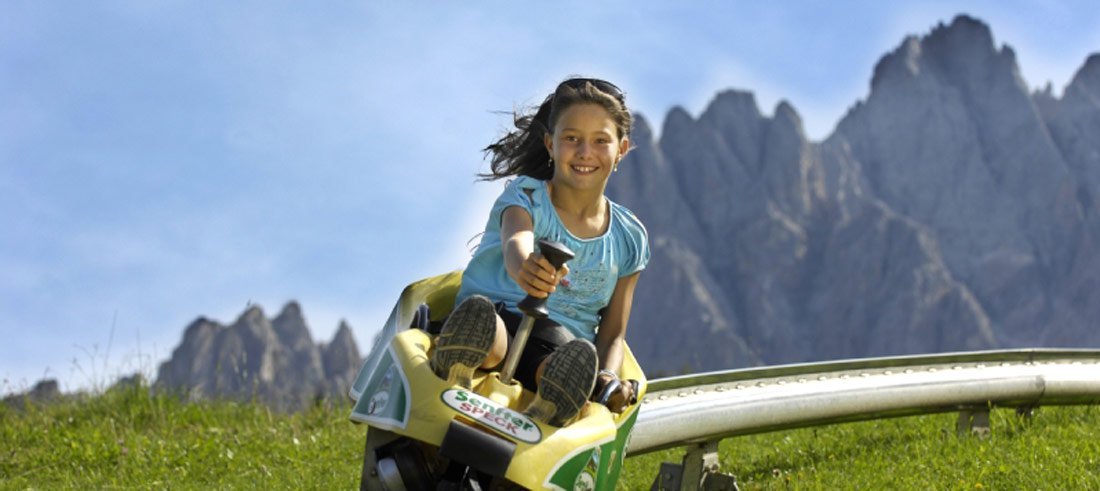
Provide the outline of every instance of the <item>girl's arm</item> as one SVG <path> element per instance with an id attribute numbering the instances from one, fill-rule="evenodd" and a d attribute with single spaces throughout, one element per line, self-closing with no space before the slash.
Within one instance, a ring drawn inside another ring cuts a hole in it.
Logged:
<path id="1" fill-rule="evenodd" d="M 623 348 L 634 291 L 641 272 L 637 272 L 619 279 L 614 290 L 608 307 L 601 321 L 596 338 L 596 346 L 601 370 L 609 370 L 617 374 L 620 372 L 623 359 Z M 612 395 L 606 404 L 612 411 L 618 413 L 623 411 L 633 397 L 633 390 L 630 384 L 623 383 L 618 392 Z M 600 374 L 598 387 L 608 382 L 612 377 Z"/>
<path id="2" fill-rule="evenodd" d="M 534 250 L 534 226 L 530 214 L 520 206 L 512 206 L 503 210 L 501 228 L 501 240 L 505 267 L 510 277 L 527 293 L 536 297 L 544 298 L 554 291 L 560 279 L 568 274 L 568 267 L 564 265 L 557 272 L 546 259 Z"/>

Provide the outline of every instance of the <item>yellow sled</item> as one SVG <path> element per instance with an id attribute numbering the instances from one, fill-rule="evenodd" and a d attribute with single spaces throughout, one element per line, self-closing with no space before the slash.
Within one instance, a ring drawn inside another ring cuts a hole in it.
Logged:
<path id="1" fill-rule="evenodd" d="M 434 339 L 425 329 L 430 321 L 440 321 L 452 310 L 461 279 L 461 271 L 417 281 L 406 287 L 349 392 L 356 403 L 349 419 L 368 426 L 361 484 L 362 489 L 380 490 L 463 489 L 497 489 L 614 490 L 622 467 L 624 452 L 638 413 L 637 403 L 614 415 L 602 404 L 588 402 L 574 422 L 561 428 L 547 425 L 525 416 L 522 411 L 535 395 L 515 381 L 504 385 L 498 372 L 477 372 L 471 391 L 436 377 L 428 362 Z M 627 346 L 620 377 L 637 381 L 637 401 L 644 396 L 647 380 Z"/>

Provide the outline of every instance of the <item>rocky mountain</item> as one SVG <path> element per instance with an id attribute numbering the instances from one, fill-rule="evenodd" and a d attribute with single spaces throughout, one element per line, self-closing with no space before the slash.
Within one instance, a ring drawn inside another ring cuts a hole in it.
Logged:
<path id="1" fill-rule="evenodd" d="M 751 93 L 731 90 L 718 95 L 697 119 L 680 108 L 668 113 L 657 140 L 645 118 L 638 117 L 634 134 L 635 148 L 609 184 L 608 195 L 631 209 L 647 224 L 654 255 L 638 287 L 628 340 L 649 372 L 670 373 L 843 358 L 1030 346 L 1100 346 L 1100 333 L 1088 324 L 1100 314 L 1100 185 L 1100 55 L 1091 56 L 1058 99 L 1050 88 L 1030 94 L 1010 46 L 995 47 L 989 26 L 962 15 L 922 36 L 907 38 L 875 66 L 868 98 L 854 105 L 822 143 L 807 140 L 797 111 L 784 101 L 765 117 Z"/>
<path id="2" fill-rule="evenodd" d="M 657 138 L 646 117 L 637 116 L 633 150 L 608 185 L 609 196 L 634 210 L 650 231 L 653 256 L 636 293 L 628 341 L 650 376 L 761 365 L 860 357 L 1017 347 L 1100 346 L 1100 334 L 1088 321 L 1100 317 L 1100 56 L 1090 56 L 1059 98 L 1049 86 L 1033 94 L 1021 76 L 1012 48 L 995 46 L 990 28 L 979 20 L 962 15 L 922 36 L 910 36 L 875 65 L 868 97 L 854 104 L 823 142 L 808 140 L 796 109 L 784 101 L 765 116 L 751 92 L 731 90 L 720 93 L 697 119 L 679 107 L 667 114 Z M 331 343 L 314 344 L 299 306 L 292 302 L 271 320 L 257 307 L 249 308 L 229 327 L 201 317 L 191 324 L 171 358 L 160 367 L 156 386 L 183 391 L 187 397 L 255 398 L 285 411 L 305 408 L 321 396 L 343 397 L 362 361 L 348 325 L 342 323 Z"/>
<path id="3" fill-rule="evenodd" d="M 62 400 L 67 396 L 61 393 L 57 379 L 48 378 L 41 380 L 35 384 L 35 386 L 23 392 L 10 394 L 0 399 L 0 403 L 12 409 L 17 410 L 25 409 L 28 405 L 39 406 L 51 404 Z"/>
<path id="4" fill-rule="evenodd" d="M 279 410 L 294 411 L 309 407 L 319 398 L 346 397 L 347 390 L 362 361 L 349 326 L 342 322 L 331 343 L 318 345 L 314 343 L 299 305 L 290 301 L 274 319 L 267 319 L 259 306 L 251 306 L 231 325 L 225 326 L 205 318 L 199 318 L 186 328 L 181 344 L 173 351 L 171 358 L 160 366 L 155 386 L 161 389 L 182 392 L 188 399 L 221 398 L 244 400 L 255 399 Z"/>

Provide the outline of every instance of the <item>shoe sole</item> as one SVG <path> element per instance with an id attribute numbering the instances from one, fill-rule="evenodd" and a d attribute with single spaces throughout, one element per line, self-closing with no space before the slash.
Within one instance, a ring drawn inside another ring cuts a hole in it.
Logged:
<path id="1" fill-rule="evenodd" d="M 552 359 L 548 362 L 540 380 L 536 398 L 528 408 L 527 414 L 551 425 L 561 427 L 578 414 L 588 399 L 595 383 L 597 363 L 597 353 L 595 347 L 586 340 L 576 339 L 557 349 L 552 355 Z"/>
<path id="2" fill-rule="evenodd" d="M 436 340 L 430 363 L 433 370 L 439 377 L 448 380 L 452 385 L 456 384 L 468 389 L 472 388 L 472 380 L 475 372 L 486 359 L 495 339 L 496 313 L 493 303 L 484 296 L 472 296 L 462 302 L 447 318 Z"/>

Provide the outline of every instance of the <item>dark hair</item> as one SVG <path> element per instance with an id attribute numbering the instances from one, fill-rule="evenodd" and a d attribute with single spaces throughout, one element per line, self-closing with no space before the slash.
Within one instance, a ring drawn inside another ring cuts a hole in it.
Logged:
<path id="1" fill-rule="evenodd" d="M 525 114 L 513 113 L 515 129 L 484 149 L 485 154 L 491 155 L 491 172 L 478 176 L 486 180 L 494 180 L 510 176 L 523 175 L 542 180 L 549 180 L 553 175 L 553 167 L 549 165 L 550 156 L 544 144 L 544 134 L 553 132 L 553 128 L 561 114 L 572 105 L 583 103 L 597 104 L 606 110 L 614 122 L 620 140 L 630 135 L 633 118 L 626 106 L 624 93 L 616 86 L 604 80 L 588 78 L 570 78 L 560 83 L 552 94 L 548 96 L 538 108 Z"/>

